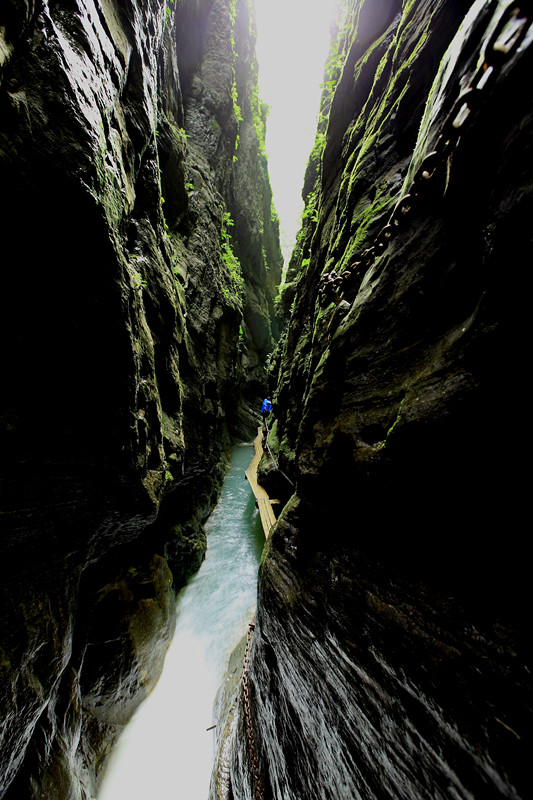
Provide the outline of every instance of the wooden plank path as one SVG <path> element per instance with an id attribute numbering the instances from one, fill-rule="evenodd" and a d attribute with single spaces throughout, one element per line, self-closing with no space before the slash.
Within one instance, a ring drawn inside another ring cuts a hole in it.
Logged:
<path id="1" fill-rule="evenodd" d="M 270 531 L 276 520 L 272 507 L 272 503 L 265 489 L 257 483 L 257 471 L 263 452 L 262 442 L 263 440 L 263 430 L 261 426 L 258 429 L 258 433 L 254 441 L 255 454 L 245 474 L 254 494 L 261 519 L 266 538 L 268 538 Z"/>

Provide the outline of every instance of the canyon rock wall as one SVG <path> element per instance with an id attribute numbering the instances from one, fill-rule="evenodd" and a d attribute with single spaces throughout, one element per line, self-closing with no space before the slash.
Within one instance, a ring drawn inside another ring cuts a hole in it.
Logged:
<path id="1" fill-rule="evenodd" d="M 530 793 L 528 754 L 531 750 L 532 708 L 525 525 L 527 517 L 522 426 L 528 313 L 523 277 L 532 256 L 533 168 L 532 150 L 533 107 L 527 85 L 533 62 L 531 3 L 349 1 L 347 22 L 340 28 L 327 69 L 319 130 L 304 187 L 306 211 L 281 304 L 290 318 L 274 360 L 277 380 L 270 440 L 279 468 L 295 483 L 295 488 L 264 458 L 262 480 L 285 505 L 267 545 L 260 571 L 258 609 L 248 677 L 249 723 L 240 707 L 224 796 L 364 800 L 390 798 L 526 798 Z M 256 783 L 250 751 L 256 752 Z"/>
<path id="2" fill-rule="evenodd" d="M 0 217 L 3 233 L 1 314 L 2 367 L 1 436 L 2 485 L 0 687 L 0 797 L 45 797 L 61 800 L 90 797 L 113 738 L 157 679 L 173 629 L 175 592 L 202 560 L 205 544 L 201 527 L 217 496 L 229 443 L 253 431 L 265 379 L 264 358 L 272 348 L 270 317 L 282 262 L 263 146 L 264 116 L 257 94 L 253 19 L 244 0 L 94 0 L 49 2 L 5 3 L 0 18 Z"/>

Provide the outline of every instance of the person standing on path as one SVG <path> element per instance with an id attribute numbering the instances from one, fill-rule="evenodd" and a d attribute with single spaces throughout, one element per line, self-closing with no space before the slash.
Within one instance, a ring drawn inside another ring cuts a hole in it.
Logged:
<path id="1" fill-rule="evenodd" d="M 269 396 L 263 400 L 261 411 L 262 418 L 265 425 L 266 423 L 266 419 L 270 412 L 272 407 L 272 403 Z"/>

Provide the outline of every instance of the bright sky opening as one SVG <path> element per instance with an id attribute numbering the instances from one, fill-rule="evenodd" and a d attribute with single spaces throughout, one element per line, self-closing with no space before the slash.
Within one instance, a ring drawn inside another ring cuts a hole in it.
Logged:
<path id="1" fill-rule="evenodd" d="M 337 14 L 339 0 L 255 0 L 257 23 L 257 40 L 256 49 L 259 66 L 259 88 L 261 100 L 271 106 L 267 122 L 266 147 L 275 206 L 279 216 L 282 251 L 287 265 L 298 231 L 303 204 L 301 194 L 306 164 L 314 144 L 325 64 L 329 54 L 331 40 L 330 27 Z"/>

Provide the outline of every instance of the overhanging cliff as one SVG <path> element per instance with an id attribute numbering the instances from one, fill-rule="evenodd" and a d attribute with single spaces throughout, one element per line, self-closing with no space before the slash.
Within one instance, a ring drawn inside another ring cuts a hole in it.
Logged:
<path id="1" fill-rule="evenodd" d="M 529 794 L 528 752 L 531 747 L 531 668 L 528 644 L 528 584 L 523 520 L 527 519 L 523 440 L 520 432 L 525 350 L 529 324 L 522 270 L 531 259 L 533 105 L 527 87 L 533 56 L 530 3 L 372 2 L 350 2 L 329 62 L 317 139 L 305 183 L 306 211 L 282 301 L 289 320 L 276 356 L 271 445 L 279 465 L 295 488 L 264 458 L 263 480 L 286 504 L 269 541 L 260 572 L 258 611 L 247 679 L 250 714 L 248 724 L 241 705 L 230 762 L 230 780 L 220 796 L 294 798 L 526 798 Z"/>
<path id="2" fill-rule="evenodd" d="M 200 563 L 205 545 L 201 527 L 216 498 L 224 470 L 225 455 L 233 438 L 249 435 L 265 378 L 264 356 L 273 348 L 270 318 L 282 263 L 262 141 L 264 116 L 257 94 L 253 20 L 245 0 L 99 1 L 5 3 L 0 18 L 0 217 L 3 234 L 1 318 L 2 366 L 2 536 L 0 542 L 2 578 L 0 756 L 0 797 L 89 798 L 113 737 L 156 681 L 173 628 L 175 591 Z"/>

